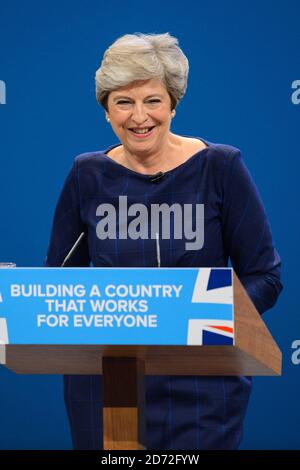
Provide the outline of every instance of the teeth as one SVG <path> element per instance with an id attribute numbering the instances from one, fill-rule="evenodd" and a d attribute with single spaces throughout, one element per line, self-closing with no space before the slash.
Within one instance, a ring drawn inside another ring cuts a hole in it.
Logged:
<path id="1" fill-rule="evenodd" d="M 136 133 L 143 134 L 149 132 L 150 128 L 146 128 L 142 129 L 131 129 Z"/>

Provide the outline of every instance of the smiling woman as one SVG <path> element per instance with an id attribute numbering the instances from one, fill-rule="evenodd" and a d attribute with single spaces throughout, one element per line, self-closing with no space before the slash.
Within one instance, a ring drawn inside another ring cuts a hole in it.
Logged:
<path id="1" fill-rule="evenodd" d="M 169 133 L 170 125 L 173 114 L 171 110 L 171 99 L 163 82 L 156 79 L 152 79 L 144 81 L 139 81 L 128 86 L 122 87 L 117 90 L 110 93 L 107 102 L 107 107 L 106 116 L 109 120 L 114 131 L 123 145 L 124 162 L 134 158 L 143 161 L 149 154 L 152 155 L 152 161 L 157 160 L 161 168 L 162 155 L 166 155 L 171 152 L 172 144 L 175 140 Z M 126 98 L 122 97 L 126 94 Z"/>
<path id="2" fill-rule="evenodd" d="M 211 143 L 203 139 L 174 134 L 170 129 L 176 109 L 186 90 L 189 67 L 187 58 L 179 47 L 177 39 L 167 34 L 127 34 L 118 39 L 108 48 L 96 73 L 96 97 L 119 142 L 101 151 L 85 153 L 77 157 L 66 181 L 56 209 L 47 261 L 47 266 L 60 266 L 82 231 L 87 234 L 69 262 L 73 266 L 118 267 L 226 267 L 229 260 L 259 312 L 263 312 L 274 305 L 281 289 L 280 278 L 280 259 L 273 245 L 269 224 L 260 198 L 238 149 L 229 145 Z M 241 440 L 244 420 L 251 388 L 251 378 L 242 377 L 147 376 L 145 384 L 146 394 L 147 449 L 238 449 Z M 100 376 L 64 376 L 65 398 L 75 449 L 100 449 L 102 445 L 102 393 Z"/>
<path id="3" fill-rule="evenodd" d="M 187 58 L 177 45 L 178 41 L 168 34 L 156 35 L 126 35 L 116 41 L 106 52 L 100 67 L 96 73 L 96 94 L 98 102 L 104 107 L 107 120 L 122 144 L 119 148 L 110 152 L 109 156 L 126 167 L 138 171 L 152 173 L 169 170 L 184 162 L 192 153 L 205 147 L 204 142 L 193 139 L 185 139 L 170 132 L 171 122 L 176 113 L 175 109 L 186 90 L 189 66 Z"/>

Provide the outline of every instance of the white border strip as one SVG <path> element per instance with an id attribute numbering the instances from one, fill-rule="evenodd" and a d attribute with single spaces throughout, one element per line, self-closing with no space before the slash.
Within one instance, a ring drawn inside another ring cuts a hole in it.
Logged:
<path id="1" fill-rule="evenodd" d="M 8 344 L 8 336 L 6 319 L 4 318 L 0 318 L 0 364 L 6 364 L 6 344 Z"/>

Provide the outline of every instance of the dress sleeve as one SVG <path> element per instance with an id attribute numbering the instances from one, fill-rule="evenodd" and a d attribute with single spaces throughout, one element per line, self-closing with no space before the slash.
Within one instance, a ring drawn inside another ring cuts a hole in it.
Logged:
<path id="1" fill-rule="evenodd" d="M 67 266 L 85 267 L 90 265 L 90 259 L 88 247 L 87 232 L 87 228 L 81 220 L 80 211 L 80 205 L 77 172 L 77 162 L 75 161 L 72 168 L 65 182 L 56 207 L 48 250 L 45 265 L 49 267 L 54 267 L 61 266 L 64 259 L 69 252 L 81 233 L 85 231 L 85 235 L 69 260 Z"/>
<path id="2" fill-rule="evenodd" d="M 264 207 L 256 187 L 243 161 L 240 151 L 236 150 L 231 157 L 227 165 L 228 169 L 224 181 L 223 218 L 223 233 L 225 249 L 235 271 L 257 309 L 261 314 L 272 307 L 275 303 L 282 289 L 282 285 L 280 281 L 280 272 L 281 260 L 273 245 L 271 231 Z"/>

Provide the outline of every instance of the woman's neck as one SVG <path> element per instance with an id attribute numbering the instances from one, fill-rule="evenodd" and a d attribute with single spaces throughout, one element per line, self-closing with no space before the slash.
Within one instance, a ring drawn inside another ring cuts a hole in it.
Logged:
<path id="1" fill-rule="evenodd" d="M 180 163 L 180 157 L 182 153 L 183 143 L 181 137 L 170 133 L 165 142 L 158 149 L 154 149 L 148 152 L 131 152 L 130 149 L 122 145 L 109 152 L 109 156 L 115 160 L 118 163 L 136 172 L 144 174 L 154 174 L 161 171 L 164 172 L 170 169 Z"/>

